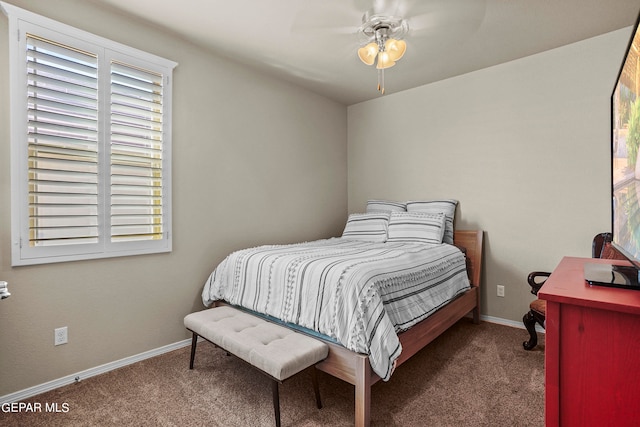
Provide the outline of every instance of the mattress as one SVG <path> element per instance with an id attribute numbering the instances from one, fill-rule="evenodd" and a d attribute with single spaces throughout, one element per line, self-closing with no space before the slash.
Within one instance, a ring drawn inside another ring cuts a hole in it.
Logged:
<path id="1" fill-rule="evenodd" d="M 312 330 L 331 338 L 350 350 L 368 355 L 372 370 L 386 382 L 393 372 L 394 363 L 402 350 L 397 334 L 420 322 L 469 288 L 464 255 L 454 245 L 395 242 L 377 243 L 341 238 L 333 238 L 289 245 L 262 246 L 236 251 L 224 259 L 212 272 L 205 284 L 202 295 L 203 303 L 208 306 L 220 300 Z"/>

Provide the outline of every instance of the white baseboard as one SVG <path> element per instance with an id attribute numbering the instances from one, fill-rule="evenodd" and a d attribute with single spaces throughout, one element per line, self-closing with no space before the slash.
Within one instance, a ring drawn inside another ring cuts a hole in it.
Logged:
<path id="1" fill-rule="evenodd" d="M 79 381 L 123 367 L 137 362 L 163 354 L 171 351 L 191 345 L 191 339 L 187 339 L 182 341 L 171 344 L 112 362 L 108 363 L 73 374 L 16 392 L 0 397 L 0 404 L 17 402 L 51 390 Z M 525 329 L 523 323 L 501 318 L 481 314 L 480 319 L 487 322 L 523 329 Z M 544 333 L 543 329 L 536 325 L 537 331 Z"/>
<path id="2" fill-rule="evenodd" d="M 0 397 L 0 404 L 17 402 L 48 391 L 83 380 L 87 378 L 101 374 L 153 357 L 181 348 L 191 345 L 191 339 L 185 340 L 154 349 L 135 355 L 111 362 L 73 374 L 32 387 Z"/>
<path id="3" fill-rule="evenodd" d="M 484 315 L 480 315 L 480 319 L 487 322 L 492 323 L 499 324 L 507 326 L 514 327 L 521 329 L 526 329 L 522 321 L 514 321 L 506 319 L 490 316 Z M 536 331 L 540 333 L 545 333 L 545 331 L 540 325 L 536 324 Z"/>

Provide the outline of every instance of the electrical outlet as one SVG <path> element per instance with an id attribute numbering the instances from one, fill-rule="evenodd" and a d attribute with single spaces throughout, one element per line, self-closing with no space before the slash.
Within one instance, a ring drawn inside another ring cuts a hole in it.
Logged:
<path id="1" fill-rule="evenodd" d="M 58 328 L 54 329 L 54 344 L 55 346 L 65 344 L 68 342 L 67 329 L 66 325 L 65 327 Z"/>
<path id="2" fill-rule="evenodd" d="M 497 285 L 497 296 L 500 297 L 504 297 L 505 295 L 505 289 L 504 285 Z"/>

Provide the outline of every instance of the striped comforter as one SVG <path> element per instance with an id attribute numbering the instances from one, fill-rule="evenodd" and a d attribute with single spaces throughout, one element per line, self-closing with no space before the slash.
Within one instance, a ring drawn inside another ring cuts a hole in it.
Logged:
<path id="1" fill-rule="evenodd" d="M 371 367 L 384 381 L 389 380 L 395 363 L 402 350 L 397 333 L 408 329 L 469 288 L 464 256 L 456 247 L 446 244 L 388 243 L 375 243 L 337 238 L 289 245 L 263 246 L 234 252 L 221 262 L 206 281 L 202 295 L 204 304 L 209 307 L 215 300 L 221 300 L 313 330 L 332 338 L 350 350 L 369 355 Z"/>

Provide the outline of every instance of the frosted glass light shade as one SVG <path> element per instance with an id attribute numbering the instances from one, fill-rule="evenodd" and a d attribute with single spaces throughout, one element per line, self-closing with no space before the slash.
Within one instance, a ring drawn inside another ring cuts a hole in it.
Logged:
<path id="1" fill-rule="evenodd" d="M 358 50 L 358 56 L 362 62 L 367 65 L 371 65 L 373 64 L 378 53 L 378 46 L 376 43 L 372 42 L 363 47 Z"/>
<path id="2" fill-rule="evenodd" d="M 392 61 L 397 61 L 402 58 L 406 50 L 406 43 L 404 40 L 388 39 L 385 43 L 385 51 L 388 52 L 389 56 Z"/>
<path id="3" fill-rule="evenodd" d="M 395 61 L 392 60 L 389 54 L 389 52 L 383 51 L 378 54 L 378 59 L 376 68 L 379 69 L 384 69 L 389 68 L 395 65 Z"/>

